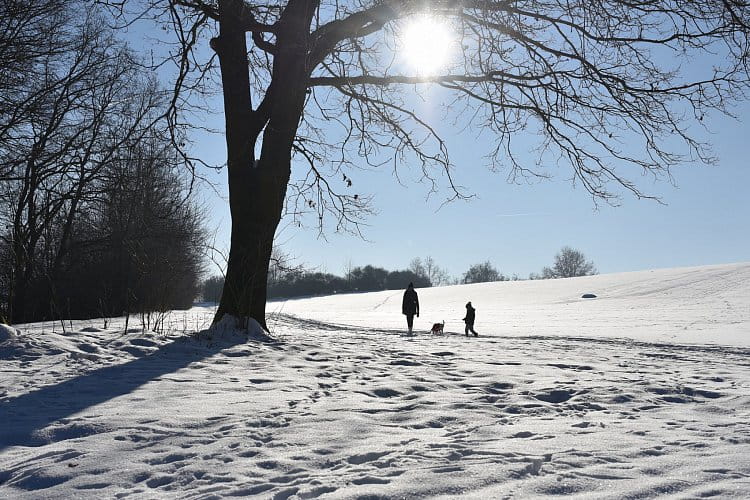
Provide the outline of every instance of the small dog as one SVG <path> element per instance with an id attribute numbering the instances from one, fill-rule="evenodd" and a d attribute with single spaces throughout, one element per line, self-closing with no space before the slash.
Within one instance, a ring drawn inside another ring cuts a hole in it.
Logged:
<path id="1" fill-rule="evenodd" d="M 437 323 L 433 324 L 431 331 L 431 334 L 443 334 L 444 332 L 444 321 L 441 323 Z"/>

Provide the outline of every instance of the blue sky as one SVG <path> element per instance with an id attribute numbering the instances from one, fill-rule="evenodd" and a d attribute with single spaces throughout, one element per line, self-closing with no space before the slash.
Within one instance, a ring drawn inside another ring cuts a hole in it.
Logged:
<path id="1" fill-rule="evenodd" d="M 750 102 L 735 108 L 742 121 L 716 115 L 709 123 L 713 134 L 701 137 L 711 143 L 720 162 L 712 166 L 689 164 L 672 170 L 677 186 L 644 178 L 640 185 L 649 193 L 660 196 L 664 204 L 636 199 L 624 192 L 620 206 L 596 205 L 581 187 L 573 187 L 564 168 L 558 170 L 556 179 L 509 185 L 505 174 L 488 172 L 478 153 L 487 150 L 488 144 L 474 144 L 475 138 L 470 133 L 450 136 L 456 181 L 477 197 L 441 206 L 443 198 L 438 195 L 426 200 L 427 186 L 418 183 L 398 184 L 388 167 L 380 172 L 353 172 L 356 191 L 373 195 L 377 214 L 369 218 L 363 230 L 366 240 L 329 230 L 322 239 L 314 226 L 302 229 L 283 222 L 276 239 L 298 264 L 341 275 L 346 265 L 376 265 L 392 270 L 406 268 L 413 258 L 431 256 L 453 276 L 459 276 L 472 264 L 488 260 L 506 275 L 515 274 L 523 278 L 552 263 L 555 253 L 565 244 L 583 251 L 603 273 L 673 267 L 750 261 L 750 173 L 747 122 L 750 118 Z M 228 247 L 229 217 L 224 201 L 210 196 L 211 221 L 216 227 L 219 246 Z M 216 162 L 224 158 L 223 139 L 213 138 L 198 145 L 200 153 Z M 225 172 L 212 175 L 223 188 Z"/>

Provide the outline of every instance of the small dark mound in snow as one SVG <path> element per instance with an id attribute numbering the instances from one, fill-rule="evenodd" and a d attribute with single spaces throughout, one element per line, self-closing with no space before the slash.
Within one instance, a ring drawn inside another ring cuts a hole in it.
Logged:
<path id="1" fill-rule="evenodd" d="M 596 298 L 598 297 L 594 294 L 590 293 L 584 293 L 581 298 L 588 299 Z"/>
<path id="2" fill-rule="evenodd" d="M 533 396 L 535 398 L 542 401 L 550 403 L 557 404 L 567 401 L 575 395 L 575 392 L 570 390 L 552 390 L 546 393 L 540 393 Z"/>
<path id="3" fill-rule="evenodd" d="M 454 355 L 454 353 L 449 351 L 442 351 L 440 352 L 435 352 L 431 353 L 432 355 L 441 357 L 450 356 Z"/>
<path id="4" fill-rule="evenodd" d="M 396 360 L 389 363 L 390 365 L 405 366 L 420 366 L 422 363 L 417 362 L 408 360 Z"/>
<path id="5" fill-rule="evenodd" d="M 400 396 L 402 393 L 392 389 L 388 388 L 379 388 L 372 391 L 375 396 L 382 398 L 387 398 Z"/>
<path id="6" fill-rule="evenodd" d="M 158 347 L 158 344 L 150 340 L 141 338 L 130 339 L 130 344 L 135 346 L 144 347 Z"/>

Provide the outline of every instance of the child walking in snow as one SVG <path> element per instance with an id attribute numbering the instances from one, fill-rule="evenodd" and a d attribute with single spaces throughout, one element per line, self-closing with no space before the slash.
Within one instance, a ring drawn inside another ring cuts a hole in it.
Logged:
<path id="1" fill-rule="evenodd" d="M 467 312 L 465 318 L 462 319 L 466 324 L 465 331 L 465 335 L 469 337 L 469 332 L 471 331 L 475 337 L 479 335 L 477 333 L 474 329 L 475 315 L 476 310 L 472 306 L 471 302 L 468 302 L 466 305 Z"/>

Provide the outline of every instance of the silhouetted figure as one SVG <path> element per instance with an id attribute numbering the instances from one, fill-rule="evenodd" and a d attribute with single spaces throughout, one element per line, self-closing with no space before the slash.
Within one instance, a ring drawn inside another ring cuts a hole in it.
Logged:
<path id="1" fill-rule="evenodd" d="M 462 319 L 466 322 L 465 331 L 465 335 L 468 336 L 470 331 L 475 337 L 479 335 L 477 333 L 474 329 L 475 315 L 476 310 L 472 306 L 471 302 L 468 302 L 466 305 L 467 312 L 465 318 Z"/>
<path id="2" fill-rule="evenodd" d="M 410 282 L 403 296 L 402 307 L 402 313 L 406 316 L 409 334 L 412 334 L 413 324 L 413 319 L 415 315 L 419 318 L 419 303 L 417 294 L 412 283 Z"/>

